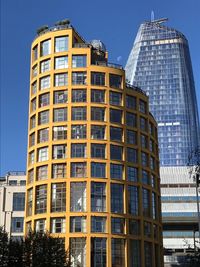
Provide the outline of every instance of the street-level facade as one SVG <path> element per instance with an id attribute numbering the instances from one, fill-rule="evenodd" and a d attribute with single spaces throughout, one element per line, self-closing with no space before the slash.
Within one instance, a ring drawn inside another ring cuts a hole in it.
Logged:
<path id="1" fill-rule="evenodd" d="M 0 226 L 2 226 L 8 234 L 8 237 L 14 239 L 22 239 L 24 232 L 24 219 L 25 201 L 26 181 L 26 177 L 25 172 L 14 171 L 12 172 L 8 172 L 5 176 L 0 178 Z"/>
<path id="2" fill-rule="evenodd" d="M 31 228 L 37 231 L 48 231 L 53 235 L 65 238 L 66 249 L 69 248 L 71 266 L 113 266 L 162 266 L 162 244 L 160 206 L 159 167 L 157 135 L 157 125 L 148 108 L 148 98 L 143 91 L 134 87 L 126 87 L 124 70 L 120 66 L 108 63 L 105 47 L 100 41 L 94 41 L 88 45 L 73 28 L 68 24 L 48 29 L 41 33 L 34 41 L 32 45 L 30 95 L 28 156 L 27 173 L 26 232 Z"/>

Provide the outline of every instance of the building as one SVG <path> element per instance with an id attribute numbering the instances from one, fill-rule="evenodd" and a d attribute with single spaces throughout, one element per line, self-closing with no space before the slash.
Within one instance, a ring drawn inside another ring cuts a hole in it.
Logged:
<path id="1" fill-rule="evenodd" d="M 24 215 L 25 205 L 26 177 L 25 172 L 10 172 L 4 177 L 0 177 L 0 226 L 3 226 L 7 233 L 9 237 L 15 239 L 23 237 Z"/>
<path id="2" fill-rule="evenodd" d="M 181 224 L 183 212 L 183 204 L 187 207 L 184 212 L 184 220 L 190 221 L 192 225 L 197 222 L 197 206 L 190 202 L 195 202 L 194 195 L 194 189 L 187 187 L 195 186 L 189 178 L 187 167 L 189 153 L 199 146 L 199 123 L 197 105 L 192 69 L 188 44 L 187 40 L 183 34 L 176 30 L 163 25 L 166 19 L 160 19 L 141 24 L 131 51 L 125 68 L 127 79 L 132 85 L 141 87 L 149 96 L 150 109 L 158 123 L 158 133 L 161 171 L 162 203 L 164 229 L 172 231 L 164 233 L 164 237 L 167 237 L 174 232 L 177 238 L 175 243 L 173 239 L 164 238 L 164 247 L 171 248 L 178 251 L 183 250 L 183 241 L 181 245 L 178 236 L 186 237 L 188 229 L 187 226 L 183 235 L 184 228 Z M 180 234 L 178 231 L 177 225 L 173 230 L 168 223 L 169 217 L 180 226 Z M 173 242 L 169 244 L 170 240 Z"/>
<path id="3" fill-rule="evenodd" d="M 125 80 L 125 73 L 121 66 L 108 63 L 108 55 L 103 43 L 96 40 L 88 44 L 83 39 L 69 23 L 64 21 L 51 28 L 43 28 L 32 44 L 29 126 L 28 159 L 27 171 L 28 175 L 27 184 L 26 231 L 31 228 L 37 231 L 43 231 L 47 230 L 53 235 L 65 238 L 66 249 L 70 250 L 71 266 L 131 266 L 162 266 L 162 242 L 161 229 L 158 151 L 156 122 L 148 109 L 148 98 L 143 91 L 135 87 L 126 87 Z"/>

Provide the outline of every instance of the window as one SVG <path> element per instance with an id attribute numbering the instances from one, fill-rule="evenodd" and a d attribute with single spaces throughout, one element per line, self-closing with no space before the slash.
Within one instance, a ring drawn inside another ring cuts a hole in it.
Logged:
<path id="1" fill-rule="evenodd" d="M 30 120 L 30 129 L 31 129 L 35 128 L 36 124 L 36 119 L 35 115 L 31 117 Z"/>
<path id="2" fill-rule="evenodd" d="M 9 185 L 12 186 L 17 186 L 17 180 L 9 180 Z"/>
<path id="3" fill-rule="evenodd" d="M 50 54 L 51 52 L 51 40 L 47 40 L 42 42 L 41 43 L 41 51 L 40 52 L 41 56 L 45 56 Z"/>
<path id="4" fill-rule="evenodd" d="M 148 171 L 142 170 L 142 183 L 147 184 L 147 185 L 150 184 L 150 180 L 149 173 L 147 172 Z"/>
<path id="5" fill-rule="evenodd" d="M 33 56 L 33 63 L 36 59 L 37 61 L 38 55 L 38 46 L 35 46 L 33 49 L 32 58 Z"/>
<path id="6" fill-rule="evenodd" d="M 152 250 L 152 244 L 150 242 L 146 242 L 145 240 L 144 245 L 144 254 L 145 266 L 148 267 L 152 267 L 152 257 L 153 259 Z"/>
<path id="7" fill-rule="evenodd" d="M 51 219 L 51 232 L 54 233 L 65 233 L 65 226 L 66 222 L 65 218 L 55 218 Z"/>
<path id="8" fill-rule="evenodd" d="M 124 227 L 125 223 L 124 218 L 122 218 L 112 217 L 111 219 L 111 223 L 112 233 L 115 234 L 124 234 Z"/>
<path id="9" fill-rule="evenodd" d="M 157 209 L 158 211 L 157 206 L 157 198 L 155 193 L 153 191 L 152 194 L 152 215 L 153 219 L 156 219 L 157 217 Z"/>
<path id="10" fill-rule="evenodd" d="M 98 233 L 105 233 L 106 231 L 106 217 L 98 216 L 91 216 L 91 232 Z"/>
<path id="11" fill-rule="evenodd" d="M 86 125 L 72 125 L 71 128 L 71 138 L 74 139 L 85 139 L 86 137 Z"/>
<path id="12" fill-rule="evenodd" d="M 46 60 L 45 60 L 40 63 L 40 72 L 42 73 L 46 72 L 50 70 L 50 59 Z"/>
<path id="13" fill-rule="evenodd" d="M 87 147 L 85 143 L 82 144 L 78 143 L 79 144 L 74 143 L 76 144 L 71 144 L 71 157 L 74 158 L 85 158 L 87 156 L 86 151 Z"/>
<path id="14" fill-rule="evenodd" d="M 72 120 L 84 120 L 88 119 L 86 117 L 86 107 L 72 107 Z"/>
<path id="15" fill-rule="evenodd" d="M 91 125 L 91 139 L 96 139 L 101 140 L 105 139 L 105 126 L 95 125 Z"/>
<path id="16" fill-rule="evenodd" d="M 72 216 L 74 217 L 70 217 L 70 231 L 71 233 L 76 232 L 80 232 L 85 233 L 86 231 L 86 217 L 84 216 Z"/>
<path id="17" fill-rule="evenodd" d="M 133 163 L 137 163 L 138 160 L 137 157 L 138 159 L 137 154 L 137 150 L 132 148 L 127 147 L 127 161 Z"/>
<path id="18" fill-rule="evenodd" d="M 136 98 L 133 96 L 127 95 L 126 98 L 126 107 L 129 109 L 135 110 L 136 108 Z"/>
<path id="19" fill-rule="evenodd" d="M 72 72 L 72 84 L 75 85 L 84 85 L 86 84 L 87 76 L 86 72 Z"/>
<path id="20" fill-rule="evenodd" d="M 150 160 L 150 166 L 151 170 L 155 170 L 155 160 L 151 155 Z"/>
<path id="21" fill-rule="evenodd" d="M 111 179 L 117 179 L 122 180 L 123 178 L 123 165 L 119 164 L 115 164 L 111 163 L 110 166 L 110 175 Z"/>
<path id="22" fill-rule="evenodd" d="M 67 86 L 68 84 L 68 73 L 63 73 L 61 74 L 55 74 L 54 77 L 54 86 L 56 87 L 63 86 Z"/>
<path id="23" fill-rule="evenodd" d="M 52 121 L 56 122 L 67 121 L 67 108 L 57 108 L 59 109 L 54 109 L 54 120 Z"/>
<path id="24" fill-rule="evenodd" d="M 36 187 L 36 214 L 46 213 L 47 205 L 47 185 L 41 185 Z"/>
<path id="25" fill-rule="evenodd" d="M 48 165 L 42 165 L 44 166 L 37 167 L 36 178 L 37 181 L 42 180 L 46 180 L 48 177 Z"/>
<path id="26" fill-rule="evenodd" d="M 86 211 L 86 182 L 72 182 L 70 188 L 70 211 L 74 211 L 78 212 L 82 211 Z"/>
<path id="27" fill-rule="evenodd" d="M 143 216 L 150 217 L 150 209 L 151 211 L 150 206 L 150 193 L 148 189 L 143 188 L 142 190 L 142 194 L 143 208 Z"/>
<path id="28" fill-rule="evenodd" d="M 154 136 L 154 127 L 152 123 L 149 123 L 149 131 L 152 136 Z"/>
<path id="29" fill-rule="evenodd" d="M 106 174 L 106 164 L 104 163 L 92 162 L 91 165 L 91 177 L 104 178 L 105 178 Z"/>
<path id="30" fill-rule="evenodd" d="M 105 117 L 105 108 L 93 107 L 91 107 L 91 120 L 95 121 L 93 120 L 100 121 L 104 121 Z"/>
<path id="31" fill-rule="evenodd" d="M 62 159 L 66 158 L 66 147 L 67 149 L 66 145 L 54 145 L 53 148 L 53 159 Z"/>
<path id="32" fill-rule="evenodd" d="M 26 184 L 26 180 L 20 180 L 20 186 L 25 186 Z"/>
<path id="33" fill-rule="evenodd" d="M 19 233 L 23 232 L 24 221 L 24 217 L 12 217 L 11 222 L 11 232 Z"/>
<path id="34" fill-rule="evenodd" d="M 130 144 L 136 145 L 137 143 L 137 133 L 136 132 L 131 130 L 127 130 L 127 143 Z"/>
<path id="35" fill-rule="evenodd" d="M 53 140 L 62 140 L 67 139 L 67 127 L 65 126 L 54 126 L 53 129 Z"/>
<path id="36" fill-rule="evenodd" d="M 114 145 L 110 145 L 110 156 L 111 160 L 122 160 L 123 158 L 123 147 Z"/>
<path id="37" fill-rule="evenodd" d="M 33 164 L 35 160 L 35 155 L 34 151 L 33 151 L 29 153 L 29 164 Z"/>
<path id="38" fill-rule="evenodd" d="M 49 159 L 48 154 L 48 147 L 41 147 L 43 148 L 39 148 L 38 151 L 38 162 L 40 162 L 45 161 Z"/>
<path id="39" fill-rule="evenodd" d="M 91 84 L 94 85 L 104 86 L 105 84 L 105 73 L 97 72 L 91 72 Z"/>
<path id="40" fill-rule="evenodd" d="M 145 114 L 147 111 L 147 109 L 146 102 L 145 102 L 142 100 L 140 100 L 139 103 L 139 111 Z"/>
<path id="41" fill-rule="evenodd" d="M 129 220 L 129 233 L 135 235 L 140 235 L 140 222 L 138 220 L 130 219 Z"/>
<path id="42" fill-rule="evenodd" d="M 82 178 L 82 177 L 86 177 L 87 173 L 87 171 L 86 162 L 74 162 L 72 163 L 71 164 L 71 177 Z"/>
<path id="43" fill-rule="evenodd" d="M 92 182 L 91 185 L 91 211 L 96 212 L 105 212 L 106 210 L 106 184 L 104 183 L 100 183 Z"/>
<path id="44" fill-rule="evenodd" d="M 28 184 L 33 183 L 34 179 L 34 169 L 30 169 L 32 170 L 28 171 Z"/>
<path id="45" fill-rule="evenodd" d="M 147 167 L 148 165 L 148 154 L 144 152 L 141 152 L 141 160 L 142 166 Z"/>
<path id="46" fill-rule="evenodd" d="M 109 81 L 110 87 L 112 87 L 121 88 L 122 78 L 121 76 L 113 74 L 109 74 Z"/>
<path id="47" fill-rule="evenodd" d="M 35 145 L 35 133 L 32 133 L 30 136 L 30 147 Z"/>
<path id="48" fill-rule="evenodd" d="M 106 247 L 106 238 L 101 238 L 97 237 L 99 238 L 92 238 L 91 241 L 91 266 L 94 267 L 98 267 L 96 266 L 102 267 L 106 267 L 107 262 Z"/>
<path id="49" fill-rule="evenodd" d="M 34 98 L 31 102 L 31 112 L 35 111 L 36 109 L 36 98 Z"/>
<path id="50" fill-rule="evenodd" d="M 124 199 L 123 192 L 123 185 L 119 184 L 113 184 L 115 183 L 111 184 L 111 212 L 114 213 L 123 213 L 124 211 L 124 202 L 123 197 Z"/>
<path id="51" fill-rule="evenodd" d="M 53 164 L 52 169 L 52 178 L 54 179 L 61 178 L 65 178 L 66 176 L 66 164 L 64 163 L 60 163 L 62 164 Z"/>
<path id="52" fill-rule="evenodd" d="M 55 40 L 55 52 L 61 52 L 68 51 L 68 36 L 63 36 L 61 37 L 56 37 Z"/>
<path id="53" fill-rule="evenodd" d="M 155 153 L 155 144 L 153 140 L 151 139 L 150 138 L 149 147 L 150 151 L 153 153 Z"/>
<path id="54" fill-rule="evenodd" d="M 91 102 L 100 103 L 104 103 L 105 101 L 105 91 L 103 90 L 98 90 L 92 89 L 91 92 Z"/>
<path id="55" fill-rule="evenodd" d="M 144 148 L 148 148 L 148 140 L 147 136 L 141 134 L 140 138 L 141 140 L 141 147 Z"/>
<path id="56" fill-rule="evenodd" d="M 120 238 L 112 238 L 111 241 L 112 257 L 112 267 L 125 266 L 125 240 Z"/>
<path id="57" fill-rule="evenodd" d="M 86 67 L 86 55 L 72 55 L 72 68 Z"/>
<path id="58" fill-rule="evenodd" d="M 113 123 L 122 123 L 122 110 L 112 109 L 110 109 L 110 122 Z"/>
<path id="59" fill-rule="evenodd" d="M 33 77 L 37 76 L 38 70 L 37 65 L 35 65 L 32 69 L 32 75 Z"/>
<path id="60" fill-rule="evenodd" d="M 128 208 L 129 214 L 136 215 L 136 217 L 139 213 L 139 194 L 138 187 L 130 185 L 128 187 Z"/>
<path id="61" fill-rule="evenodd" d="M 147 237 L 151 237 L 151 223 L 146 221 L 144 221 L 144 235 Z"/>
<path id="62" fill-rule="evenodd" d="M 55 183 L 57 184 L 52 184 L 51 197 L 51 212 L 59 212 L 66 211 L 66 184 L 64 183 Z"/>
<path id="63" fill-rule="evenodd" d="M 39 113 L 38 124 L 40 125 L 45 124 L 49 122 L 49 110 L 44 110 L 46 111 L 43 111 Z"/>
<path id="64" fill-rule="evenodd" d="M 25 193 L 13 193 L 13 211 L 24 211 L 25 207 Z"/>
<path id="65" fill-rule="evenodd" d="M 120 106 L 121 104 L 122 98 L 122 94 L 117 92 L 111 91 L 110 92 L 110 103 L 111 105 L 115 105 Z"/>
<path id="66" fill-rule="evenodd" d="M 37 91 L 37 82 L 36 81 L 32 84 L 31 89 L 31 93 L 34 95 Z"/>
<path id="67" fill-rule="evenodd" d="M 113 141 L 120 141 L 121 143 L 123 134 L 123 130 L 122 128 L 114 127 L 110 127 L 110 140 Z"/>
<path id="68" fill-rule="evenodd" d="M 130 239 L 130 243 L 129 243 L 130 245 L 129 249 L 131 252 L 129 260 L 130 260 L 130 267 L 140 267 L 141 265 L 141 247 L 140 242 L 141 241 L 137 240 Z"/>
<path id="69" fill-rule="evenodd" d="M 47 142 L 49 139 L 49 128 L 45 128 L 38 131 L 38 143 L 40 143 Z"/>
<path id="70" fill-rule="evenodd" d="M 136 124 L 137 120 L 136 114 L 131 113 L 127 112 L 126 113 L 126 125 L 132 127 L 136 127 L 137 123 Z"/>
<path id="71" fill-rule="evenodd" d="M 31 216 L 32 215 L 32 211 L 33 199 L 33 189 L 29 189 L 27 193 L 28 193 L 27 196 L 27 216 Z"/>
<path id="72" fill-rule="evenodd" d="M 60 57 L 56 57 L 55 60 L 55 69 L 63 69 L 68 68 L 68 57 L 67 56 L 64 56 Z"/>
<path id="73" fill-rule="evenodd" d="M 44 90 L 50 88 L 50 76 L 46 76 L 40 79 L 40 90 Z"/>
<path id="74" fill-rule="evenodd" d="M 140 129 L 143 131 L 147 131 L 147 120 L 145 118 L 141 117 L 140 118 Z"/>
<path id="75" fill-rule="evenodd" d="M 63 91 L 58 90 L 60 91 L 55 91 L 54 94 L 54 104 L 60 104 L 67 103 L 68 94 L 66 93 L 68 93 L 67 90 L 61 90 Z"/>
<path id="76" fill-rule="evenodd" d="M 72 102 L 86 102 L 87 100 L 87 94 L 86 89 L 73 89 L 72 92 Z"/>
<path id="77" fill-rule="evenodd" d="M 76 267 L 80 266 L 81 267 L 85 267 L 86 265 L 86 238 L 70 238 L 70 261 L 71 267 Z"/>
<path id="78" fill-rule="evenodd" d="M 105 150 L 106 146 L 103 144 L 91 144 L 91 157 L 94 158 L 100 158 L 105 159 Z"/>
<path id="79" fill-rule="evenodd" d="M 49 105 L 49 93 L 45 93 L 47 94 L 43 94 L 39 96 L 39 107 L 43 107 Z"/>
<path id="80" fill-rule="evenodd" d="M 42 233 L 45 232 L 46 228 L 46 219 L 39 219 L 41 220 L 36 220 L 35 227 L 35 231 L 38 232 Z"/>

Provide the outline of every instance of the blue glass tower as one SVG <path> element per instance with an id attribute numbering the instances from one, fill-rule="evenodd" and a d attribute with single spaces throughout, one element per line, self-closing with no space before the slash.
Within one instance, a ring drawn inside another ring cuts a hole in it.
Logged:
<path id="1" fill-rule="evenodd" d="M 126 65 L 126 77 L 128 82 L 133 85 L 139 87 L 148 93 L 150 100 L 150 109 L 158 123 L 158 130 L 160 153 L 160 162 L 161 166 L 183 166 L 187 164 L 189 152 L 199 146 L 199 123 L 197 105 L 191 62 L 188 44 L 187 40 L 183 34 L 176 30 L 162 24 L 167 20 L 165 19 L 142 23 L 140 27 Z"/>

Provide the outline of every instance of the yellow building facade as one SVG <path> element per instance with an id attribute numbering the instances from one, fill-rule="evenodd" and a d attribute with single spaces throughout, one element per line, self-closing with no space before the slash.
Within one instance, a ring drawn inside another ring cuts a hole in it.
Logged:
<path id="1" fill-rule="evenodd" d="M 31 68 L 28 142 L 27 185 L 25 231 L 31 228 L 37 231 L 48 231 L 53 235 L 65 238 L 66 249 L 70 251 L 71 267 L 86 266 L 103 267 L 162 266 L 162 246 L 161 225 L 158 147 L 156 122 L 149 112 L 148 103 L 148 98 L 140 89 L 127 86 L 125 82 L 125 73 L 121 66 L 108 63 L 106 48 L 100 41 L 94 41 L 88 45 L 71 25 L 67 24 L 56 26 L 39 33 L 38 37 L 33 41 L 31 51 Z"/>

